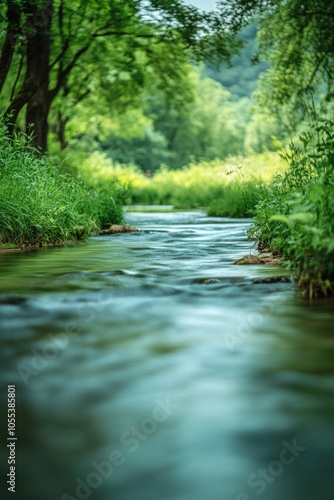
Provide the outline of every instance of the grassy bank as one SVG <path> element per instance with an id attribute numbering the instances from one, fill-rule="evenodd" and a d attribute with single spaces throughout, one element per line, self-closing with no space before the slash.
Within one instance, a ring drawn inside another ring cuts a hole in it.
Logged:
<path id="1" fill-rule="evenodd" d="M 274 252 L 283 256 L 287 262 L 288 266 L 293 270 L 304 293 L 310 297 L 334 295 L 334 131 L 334 121 L 327 120 L 314 123 L 309 132 L 303 133 L 300 137 L 300 145 L 292 144 L 290 150 L 284 157 L 289 166 L 284 176 L 277 176 L 263 194 L 255 212 L 255 226 L 254 230 L 260 245 L 268 247 Z"/>
<path id="2" fill-rule="evenodd" d="M 38 156 L 30 146 L 26 138 L 17 139 L 13 141 L 9 138 L 5 124 L 0 124 L 0 247 L 38 247 L 50 244 L 62 244 L 70 240 L 79 240 L 84 239 L 106 222 L 118 223 L 122 221 L 122 198 L 123 190 L 119 182 L 114 179 L 103 185 L 78 179 L 70 175 L 60 174 L 56 166 L 50 164 L 47 158 Z"/>
<path id="3" fill-rule="evenodd" d="M 125 166 L 115 165 L 102 154 L 94 153 L 83 165 L 83 175 L 89 175 L 93 178 L 106 181 L 116 175 L 121 182 L 129 185 L 129 196 L 128 203 L 133 204 L 153 204 L 172 205 L 178 209 L 190 209 L 203 208 L 207 209 L 209 215 L 233 217 L 250 217 L 267 181 L 277 172 L 283 172 L 283 162 L 277 153 L 270 153 L 255 155 L 248 158 L 233 158 L 224 162 L 219 160 L 192 164 L 181 170 L 173 170 L 163 167 L 154 175 L 149 177 L 134 166 Z"/>

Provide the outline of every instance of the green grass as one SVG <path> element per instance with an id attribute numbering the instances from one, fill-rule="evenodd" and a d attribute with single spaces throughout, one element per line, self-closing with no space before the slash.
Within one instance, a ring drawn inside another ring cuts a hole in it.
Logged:
<path id="1" fill-rule="evenodd" d="M 215 198 L 209 204 L 207 210 L 209 216 L 216 216 L 240 218 L 241 217 L 250 217 L 253 215 L 255 207 L 264 189 L 265 183 L 260 178 L 248 181 L 236 181 L 232 182 L 228 185 L 216 188 L 215 193 Z"/>
<path id="2" fill-rule="evenodd" d="M 13 141 L 8 136 L 7 130 L 4 124 L 0 123 L 0 246 L 31 247 L 41 246 L 49 244 L 62 244 L 70 240 L 84 239 L 106 222 L 120 223 L 123 217 L 122 203 L 123 190 L 117 180 L 110 180 L 109 184 L 99 185 L 75 178 L 70 175 L 60 174 L 57 168 L 45 157 L 39 156 L 35 150 L 29 146 L 29 141 L 25 136 Z"/>
<path id="3" fill-rule="evenodd" d="M 129 187 L 129 195 L 128 202 L 132 205 L 172 205 L 177 209 L 190 209 L 205 208 L 211 216 L 241 217 L 250 216 L 267 182 L 275 173 L 283 171 L 283 162 L 277 153 L 267 153 L 246 158 L 231 158 L 227 161 L 216 160 L 210 162 L 194 163 L 180 170 L 173 170 L 163 166 L 152 177 L 148 177 L 135 166 L 124 166 L 116 165 L 102 154 L 95 152 L 84 162 L 81 170 L 84 176 L 89 176 L 102 182 L 116 176 L 122 183 L 126 183 Z"/>
<path id="4" fill-rule="evenodd" d="M 190 165 L 184 169 L 178 171 L 162 168 L 152 178 L 140 180 L 134 183 L 132 187 L 132 203 L 162 204 L 173 205 L 178 209 L 205 208 L 209 215 L 231 217 L 250 217 L 267 181 L 276 170 L 281 171 L 281 163 L 277 154 L 265 154 L 247 158 L 232 158 L 227 161 L 219 160 Z"/>
<path id="5" fill-rule="evenodd" d="M 276 177 L 261 198 L 255 213 L 255 226 L 253 231 L 261 246 L 271 247 L 272 251 L 284 256 L 288 266 L 293 270 L 304 293 L 310 297 L 334 295 L 334 136 L 334 120 L 316 120 L 311 126 L 308 132 L 303 133 L 299 138 L 300 145 L 292 144 L 289 151 L 284 156 L 289 166 L 284 176 Z"/>

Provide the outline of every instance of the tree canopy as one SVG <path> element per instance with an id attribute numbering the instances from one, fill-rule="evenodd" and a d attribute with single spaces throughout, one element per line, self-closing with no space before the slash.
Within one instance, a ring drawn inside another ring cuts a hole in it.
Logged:
<path id="1" fill-rule="evenodd" d="M 261 87 L 258 96 L 259 107 L 281 112 L 283 105 L 295 112 L 301 109 L 306 95 L 313 94 L 318 102 L 330 102 L 333 96 L 334 18 L 334 0 L 308 0 L 302 3 L 297 0 L 219 0 L 217 11 L 203 12 L 179 0 L 101 0 L 7 0 L 0 5 L 0 104 L 10 125 L 10 130 L 22 129 L 33 134 L 33 144 L 43 151 L 47 150 L 49 130 L 53 133 L 62 146 L 66 146 L 66 126 L 80 103 L 94 103 L 94 110 L 99 114 L 100 110 L 112 116 L 130 108 L 140 107 L 148 95 L 160 95 L 174 103 L 163 133 L 169 143 L 167 127 L 171 125 L 176 108 L 180 117 L 191 100 L 196 104 L 190 122 L 206 118 L 195 117 L 199 110 L 190 73 L 190 64 L 203 60 L 210 65 L 209 75 L 225 85 L 234 87 L 241 97 L 240 81 L 236 83 L 235 73 L 224 68 L 218 73 L 213 64 L 230 61 L 231 56 L 243 45 L 242 39 L 234 36 L 245 25 L 250 32 L 246 37 L 254 42 L 250 21 L 257 17 L 259 25 L 259 57 L 270 64 L 269 70 L 261 75 Z M 242 66 L 242 76 L 259 74 L 259 67 Z M 254 58 L 254 45 L 246 53 Z M 155 124 L 158 134 L 160 125 L 157 118 Z M 212 86 L 213 101 L 216 94 Z M 245 89 L 247 80 L 242 83 Z M 161 108 L 164 114 L 165 104 Z"/>
<path id="2" fill-rule="evenodd" d="M 73 106 L 95 91 L 108 91 L 115 106 L 124 105 L 138 94 L 148 79 L 154 80 L 167 93 L 173 83 L 181 77 L 183 66 L 192 56 L 195 60 L 206 59 L 219 61 L 228 58 L 239 44 L 228 29 L 224 19 L 219 12 L 203 12 L 178 0 L 171 2 L 167 0 L 74 0 L 70 2 L 63 0 L 7 0 L 0 8 L 0 30 L 2 34 L 0 58 L 0 88 L 2 103 L 13 126 L 17 121 L 20 113 L 24 109 L 27 128 L 34 135 L 33 144 L 45 151 L 47 147 L 48 128 L 50 112 L 56 108 L 59 121 L 58 128 L 64 127 L 64 107 L 69 103 Z M 61 97 L 66 97 L 66 105 L 61 102 Z"/>
<path id="3" fill-rule="evenodd" d="M 328 101 L 333 99 L 334 41 L 334 0 L 306 0 L 302 2 L 298 0 L 236 0 L 232 2 L 224 0 L 219 2 L 222 15 L 228 16 L 235 31 L 245 25 L 256 15 L 259 20 L 259 30 L 260 40 L 259 51 L 262 58 L 270 63 L 270 69 L 263 77 L 263 88 L 272 107 L 277 110 L 283 104 L 288 104 L 295 110 L 301 107 L 305 98 L 309 94 L 316 95 L 318 99 L 321 94 Z"/>

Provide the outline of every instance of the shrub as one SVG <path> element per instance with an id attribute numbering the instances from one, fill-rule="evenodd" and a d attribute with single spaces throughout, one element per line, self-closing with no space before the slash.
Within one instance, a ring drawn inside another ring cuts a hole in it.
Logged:
<path id="1" fill-rule="evenodd" d="M 61 244 L 71 239 L 84 239 L 104 223 L 108 218 L 108 222 L 120 222 L 122 218 L 122 209 L 120 203 L 122 196 L 122 190 L 118 182 L 109 187 L 91 186 L 85 182 L 67 174 L 60 174 L 56 167 L 51 164 L 47 157 L 38 155 L 37 151 L 30 147 L 28 138 L 24 136 L 14 140 L 10 139 L 5 125 L 0 121 L 0 244 L 4 245 L 27 246 L 41 246 L 47 244 Z"/>
<path id="2" fill-rule="evenodd" d="M 334 182 L 334 120 L 318 120 L 310 126 L 310 130 L 300 135 L 300 145 L 292 144 L 289 151 L 285 153 L 284 158 L 290 165 L 284 177 L 277 177 L 268 189 L 256 208 L 254 232 L 262 246 L 268 246 L 275 252 L 282 254 L 296 274 L 299 284 L 309 297 L 334 294 L 334 200 L 333 196 Z"/>
<path id="3" fill-rule="evenodd" d="M 131 203 L 137 203 L 174 205 L 175 208 L 207 208 L 209 215 L 218 216 L 243 217 L 251 215 L 268 179 L 272 177 L 275 171 L 282 171 L 282 163 L 276 153 L 257 155 L 247 158 L 231 158 L 226 161 L 217 160 L 209 162 L 194 163 L 180 170 L 172 170 L 165 167 L 161 168 L 153 177 L 149 178 L 138 172 L 135 178 L 131 179 Z"/>

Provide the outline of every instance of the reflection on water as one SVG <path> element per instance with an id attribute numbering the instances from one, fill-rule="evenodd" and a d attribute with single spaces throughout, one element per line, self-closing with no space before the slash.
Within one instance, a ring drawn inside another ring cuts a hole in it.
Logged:
<path id="1" fill-rule="evenodd" d="M 0 256 L 1 295 L 0 302 L 2 341 L 2 384 L 17 384 L 17 498 L 27 500 L 82 499 L 111 500 L 251 500 L 262 497 L 269 500 L 326 499 L 332 497 L 334 378 L 333 301 L 326 301 L 310 305 L 300 299 L 290 283 L 254 284 L 253 279 L 285 272 L 276 268 L 233 266 L 233 261 L 250 251 L 252 244 L 245 238 L 250 222 L 207 218 L 201 213 L 129 214 L 129 222 L 143 230 L 138 233 L 96 238 L 83 245 L 22 255 Z M 7 474 L 7 450 L 3 450 L 2 464 Z"/>

